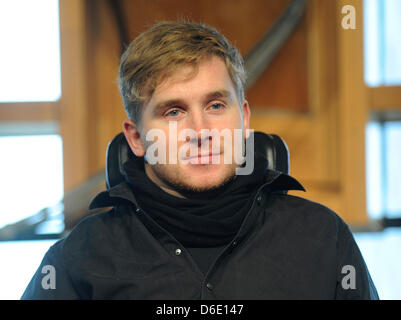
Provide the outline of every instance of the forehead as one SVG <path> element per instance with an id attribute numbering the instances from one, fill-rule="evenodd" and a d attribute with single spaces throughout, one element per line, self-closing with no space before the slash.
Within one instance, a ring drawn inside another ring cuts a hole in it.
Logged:
<path id="1" fill-rule="evenodd" d="M 177 69 L 172 75 L 167 77 L 158 84 L 148 102 L 149 105 L 156 103 L 161 99 L 195 98 L 201 97 L 217 91 L 226 91 L 235 93 L 234 86 L 225 63 L 222 59 L 214 55 L 213 57 L 201 60 L 201 61 L 197 67 L 185 65 Z"/>

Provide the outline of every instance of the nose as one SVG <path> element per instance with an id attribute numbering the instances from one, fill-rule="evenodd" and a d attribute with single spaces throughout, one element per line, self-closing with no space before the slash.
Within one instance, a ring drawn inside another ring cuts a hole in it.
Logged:
<path id="1" fill-rule="evenodd" d="M 188 127 L 186 128 L 194 130 L 196 133 L 196 137 L 199 144 L 201 143 L 201 140 L 206 138 L 204 132 L 203 134 L 203 138 L 202 135 L 202 130 L 209 129 L 210 129 L 210 124 L 206 116 L 203 112 L 199 110 L 196 111 L 192 111 L 190 115 L 187 123 L 186 123 Z"/>
<path id="2" fill-rule="evenodd" d="M 204 113 L 200 109 L 202 108 L 194 108 L 191 112 L 189 116 L 188 123 L 189 128 L 194 130 L 198 133 L 199 132 L 203 129 L 208 129 L 207 124 L 207 120 Z"/>

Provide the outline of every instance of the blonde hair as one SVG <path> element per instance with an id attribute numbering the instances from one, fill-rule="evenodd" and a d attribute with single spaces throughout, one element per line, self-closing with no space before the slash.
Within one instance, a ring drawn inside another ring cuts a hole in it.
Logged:
<path id="1" fill-rule="evenodd" d="M 143 103 L 151 97 L 157 85 L 166 78 L 170 76 L 179 68 L 186 65 L 193 66 L 195 73 L 201 60 L 213 56 L 221 57 L 225 63 L 229 74 L 236 90 L 237 98 L 241 104 L 244 99 L 244 90 L 245 74 L 243 60 L 237 48 L 230 44 L 228 40 L 214 28 L 203 24 L 184 22 L 161 22 L 142 33 L 130 44 L 122 56 L 119 71 L 119 87 L 125 110 L 129 118 L 136 123 L 140 122 Z"/>

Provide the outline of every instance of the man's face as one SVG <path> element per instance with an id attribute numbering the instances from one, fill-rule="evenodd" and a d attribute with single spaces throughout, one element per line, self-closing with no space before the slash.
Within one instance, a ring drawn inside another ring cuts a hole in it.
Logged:
<path id="1" fill-rule="evenodd" d="M 146 141 L 146 134 L 152 129 L 160 129 L 166 137 L 165 148 L 167 163 L 145 164 L 146 173 L 155 183 L 171 194 L 180 195 L 180 190 L 195 191 L 206 191 L 220 186 L 233 177 L 236 169 L 239 165 L 234 159 L 234 129 L 242 129 L 244 133 L 249 127 L 250 110 L 246 100 L 241 105 L 238 100 L 235 89 L 223 60 L 215 56 L 201 61 L 198 71 L 194 76 L 188 77 L 193 68 L 188 66 L 177 70 L 175 74 L 158 85 L 150 99 L 145 103 L 141 121 L 141 129 L 127 119 L 124 123 L 124 131 L 133 152 L 138 156 L 143 156 L 148 148 L 155 141 Z M 232 143 L 220 139 L 220 147 L 213 150 L 211 136 L 201 135 L 202 129 L 216 129 L 220 132 L 231 132 Z M 196 139 L 188 137 L 184 142 L 176 139 L 184 129 L 191 129 L 196 135 Z M 176 124 L 178 136 L 169 129 L 172 123 Z M 178 160 L 174 163 L 168 163 L 171 158 L 170 150 Z M 227 161 L 227 155 L 231 154 L 231 161 Z M 177 147 L 169 147 L 174 143 Z M 183 148 L 185 143 L 187 148 Z"/>

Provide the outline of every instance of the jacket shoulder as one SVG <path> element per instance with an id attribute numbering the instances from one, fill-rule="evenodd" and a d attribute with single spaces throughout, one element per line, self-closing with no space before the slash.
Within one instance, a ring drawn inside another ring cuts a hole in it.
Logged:
<path id="1" fill-rule="evenodd" d="M 78 251 L 82 251 L 83 248 L 96 247 L 100 243 L 108 243 L 106 242 L 119 234 L 120 233 L 116 230 L 116 225 L 118 225 L 118 215 L 119 211 L 116 207 L 111 209 L 89 215 L 85 217 L 75 225 L 72 229 L 65 237 L 59 245 L 63 247 L 63 251 L 72 254 Z"/>
<path id="2" fill-rule="evenodd" d="M 325 232 L 330 234 L 335 237 L 344 229 L 349 229 L 347 223 L 334 211 L 323 204 L 300 197 L 287 194 L 272 193 L 270 197 L 269 206 L 272 210 L 273 213 L 279 216 L 279 218 L 292 225 L 297 225 L 297 227 L 314 232 L 320 233 Z"/>
<path id="3" fill-rule="evenodd" d="M 334 211 L 330 208 L 321 203 L 316 202 L 305 198 L 288 194 L 278 193 L 272 193 L 272 197 L 275 204 L 284 207 L 288 207 L 289 210 L 296 208 L 298 212 L 302 212 L 303 213 L 321 215 L 327 218 L 341 219 L 339 215 Z"/>

